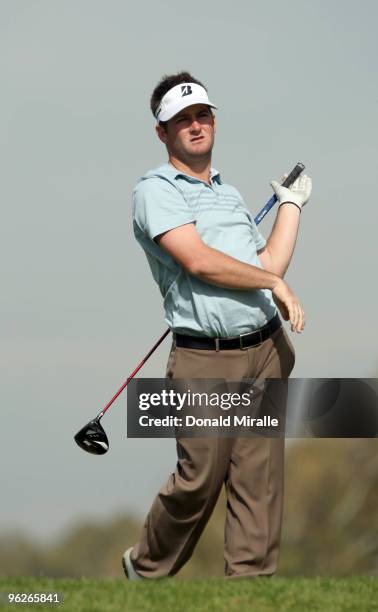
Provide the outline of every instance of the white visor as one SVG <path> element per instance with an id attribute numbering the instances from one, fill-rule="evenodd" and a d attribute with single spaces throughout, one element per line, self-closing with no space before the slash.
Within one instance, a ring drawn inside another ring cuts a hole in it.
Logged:
<path id="1" fill-rule="evenodd" d="M 190 105 L 199 104 L 204 104 L 216 109 L 218 108 L 209 100 L 206 90 L 201 86 L 195 83 L 181 83 L 170 89 L 163 97 L 156 111 L 155 116 L 157 121 L 167 121 L 179 112 Z"/>

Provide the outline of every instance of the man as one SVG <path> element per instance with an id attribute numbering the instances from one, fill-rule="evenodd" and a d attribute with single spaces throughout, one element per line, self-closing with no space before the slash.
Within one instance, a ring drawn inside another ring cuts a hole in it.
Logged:
<path id="1" fill-rule="evenodd" d="M 157 122 L 156 132 L 168 151 L 169 162 L 145 174 L 133 191 L 134 235 L 145 251 L 154 277 L 163 296 L 167 322 L 173 333 L 173 342 L 167 366 L 167 378 L 220 378 L 231 380 L 250 378 L 288 378 L 294 365 L 294 350 L 282 326 L 278 312 L 290 323 L 292 332 L 302 332 L 305 323 L 302 305 L 283 279 L 294 250 L 302 207 L 308 201 L 311 190 L 311 180 L 304 175 L 288 190 L 275 181 L 271 183 L 279 201 L 277 217 L 267 242 L 259 232 L 239 192 L 224 181 L 211 164 L 216 122 L 206 88 L 186 71 L 162 79 L 152 94 L 151 109 Z M 272 575 L 277 569 L 282 515 L 284 439 L 264 437 L 244 438 L 194 438 L 177 438 L 178 463 L 175 470 L 158 494 L 147 517 L 138 543 L 124 553 L 123 564 L 128 579 L 139 580 L 174 575 L 190 557 L 215 505 L 223 484 L 226 488 L 227 502 L 225 533 L 225 574 L 229 577 Z"/>

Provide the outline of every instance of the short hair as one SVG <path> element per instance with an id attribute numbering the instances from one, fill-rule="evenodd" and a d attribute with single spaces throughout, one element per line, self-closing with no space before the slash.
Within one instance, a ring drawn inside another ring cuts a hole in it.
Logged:
<path id="1" fill-rule="evenodd" d="M 207 92 L 207 89 L 205 85 L 186 71 L 181 71 L 176 74 L 163 76 L 154 89 L 150 101 L 150 106 L 153 116 L 156 117 L 156 112 L 164 95 L 173 87 L 181 83 L 195 83 L 203 87 Z M 159 122 L 161 126 L 165 129 L 167 122 Z"/>

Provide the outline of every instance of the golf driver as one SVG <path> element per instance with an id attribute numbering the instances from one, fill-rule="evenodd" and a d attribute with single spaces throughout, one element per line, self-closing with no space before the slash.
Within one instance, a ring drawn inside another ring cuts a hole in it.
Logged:
<path id="1" fill-rule="evenodd" d="M 168 328 L 135 369 L 99 414 L 79 431 L 74 438 L 77 444 L 84 450 L 92 454 L 99 455 L 105 454 L 109 448 L 109 441 L 100 421 L 103 416 L 124 389 L 170 332 Z M 285 187 L 290 187 L 305 168 L 304 164 L 298 163 L 287 177 L 282 184 Z M 278 198 L 274 194 L 254 219 L 257 226 L 276 202 Z"/>
<path id="2" fill-rule="evenodd" d="M 74 438 L 78 445 L 84 450 L 92 454 L 101 455 L 106 453 L 109 448 L 109 444 L 107 436 L 100 422 L 100 420 L 116 399 L 152 354 L 170 332 L 170 329 L 168 328 L 127 379 L 108 403 L 96 417 L 86 425 L 76 434 Z"/>

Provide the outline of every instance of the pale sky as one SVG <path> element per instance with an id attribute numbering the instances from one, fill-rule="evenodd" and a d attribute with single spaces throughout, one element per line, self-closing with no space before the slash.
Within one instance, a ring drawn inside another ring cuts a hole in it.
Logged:
<path id="1" fill-rule="evenodd" d="M 176 465 L 173 440 L 126 440 L 126 395 L 122 396 L 103 420 L 112 447 L 105 457 L 90 457 L 75 446 L 71 436 L 100 410 L 166 328 L 159 290 L 153 281 L 144 255 L 132 234 L 130 192 L 141 174 L 167 160 L 165 149 L 157 139 L 149 106 L 150 93 L 162 75 L 186 68 L 207 85 L 211 100 L 217 104 L 218 129 L 213 163 L 225 181 L 237 186 L 254 215 L 272 195 L 269 182 L 302 161 L 313 180 L 313 196 L 303 212 L 296 254 L 286 279 L 305 305 L 307 325 L 303 336 L 290 336 L 296 349 L 295 377 L 372 377 L 377 375 L 377 184 L 377 5 L 374 1 L 260 2 L 212 0 L 181 3 L 161 0 L 157 3 L 99 0 L 0 0 L 1 158 L 2 338 L 1 377 L 3 435 L 1 449 L 1 529 L 19 528 L 37 536 L 52 536 L 79 517 L 111 517 L 116 512 L 138 512 L 142 519 L 158 489 Z M 142 370 L 145 377 L 163 376 L 170 344 L 168 339 Z M 274 209 L 259 227 L 267 238 L 274 216 Z"/>

